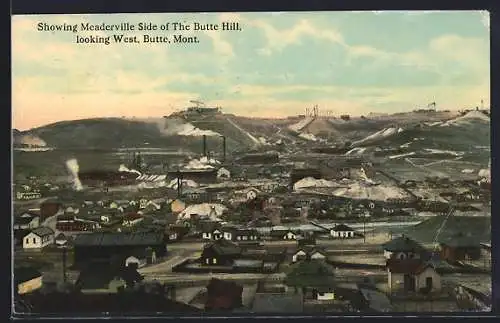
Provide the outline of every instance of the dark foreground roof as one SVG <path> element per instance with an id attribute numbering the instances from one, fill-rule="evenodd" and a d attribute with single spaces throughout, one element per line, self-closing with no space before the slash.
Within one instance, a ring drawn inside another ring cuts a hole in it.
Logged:
<path id="1" fill-rule="evenodd" d="M 42 275 L 39 271 L 34 268 L 30 267 L 19 267 L 14 269 L 14 280 L 16 284 L 19 284 L 23 282 L 26 282 L 35 278 L 41 277 Z"/>
<path id="2" fill-rule="evenodd" d="M 161 244 L 164 240 L 164 234 L 156 232 L 142 232 L 138 233 L 130 232 L 132 233 L 124 232 L 119 233 L 103 232 L 99 232 L 97 233 L 81 234 L 76 237 L 74 241 L 74 246 L 148 246 Z"/>
<path id="3" fill-rule="evenodd" d="M 66 293 L 55 292 L 48 294 L 42 294 L 38 293 L 23 297 L 23 300 L 31 305 L 31 314 L 66 314 L 77 317 L 79 313 L 84 314 L 99 314 L 105 312 L 112 314 L 155 313 L 159 312 L 178 313 L 186 313 L 199 312 L 200 310 L 186 304 L 170 300 L 161 295 L 157 294 L 140 292 L 127 292 L 112 294 L 96 294 Z"/>

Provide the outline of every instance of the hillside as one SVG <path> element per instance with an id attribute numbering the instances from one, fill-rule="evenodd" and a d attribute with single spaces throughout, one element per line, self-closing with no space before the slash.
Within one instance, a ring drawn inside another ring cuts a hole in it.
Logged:
<path id="1" fill-rule="evenodd" d="M 136 120 L 113 118 L 89 119 L 59 122 L 23 132 L 13 131 L 15 145 L 47 146 L 59 149 L 100 149 L 149 147 L 176 150 L 180 149 L 198 153 L 202 151 L 202 135 L 207 137 L 207 150 L 220 152 L 222 148 L 221 136 L 226 136 L 226 147 L 228 152 L 271 148 L 281 143 L 285 147 L 301 146 L 308 147 L 312 141 L 321 142 L 327 146 L 340 142 L 349 143 L 356 154 L 375 153 L 380 156 L 412 153 L 413 154 L 435 155 L 439 151 L 489 154 L 490 138 L 490 124 L 489 117 L 479 112 L 474 111 L 460 117 L 455 113 L 407 113 L 361 118 L 354 118 L 348 121 L 332 118 L 319 118 L 308 120 L 304 118 L 272 119 L 257 119 L 225 114 L 193 117 L 172 116 L 167 118 Z"/>

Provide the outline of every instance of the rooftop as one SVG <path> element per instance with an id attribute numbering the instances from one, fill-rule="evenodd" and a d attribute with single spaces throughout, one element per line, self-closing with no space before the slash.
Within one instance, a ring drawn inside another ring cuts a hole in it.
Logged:
<path id="1" fill-rule="evenodd" d="M 92 233 L 80 234 L 75 238 L 74 243 L 75 246 L 149 246 L 163 243 L 164 239 L 164 234 L 159 232 L 143 232 L 139 233 L 131 232 L 123 232 L 119 233 L 115 232 L 98 232 L 96 233 Z"/>

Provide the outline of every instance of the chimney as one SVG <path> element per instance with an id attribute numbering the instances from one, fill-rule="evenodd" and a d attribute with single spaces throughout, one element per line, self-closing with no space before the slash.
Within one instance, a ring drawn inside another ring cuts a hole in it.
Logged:
<path id="1" fill-rule="evenodd" d="M 222 137 L 223 153 L 223 161 L 227 160 L 226 159 L 226 137 L 224 136 Z"/>
<path id="2" fill-rule="evenodd" d="M 206 135 L 203 135 L 203 156 L 207 156 L 207 140 Z"/>
<path id="3" fill-rule="evenodd" d="M 179 169 L 177 172 L 177 196 L 179 200 L 181 198 L 182 190 L 182 175 Z"/>

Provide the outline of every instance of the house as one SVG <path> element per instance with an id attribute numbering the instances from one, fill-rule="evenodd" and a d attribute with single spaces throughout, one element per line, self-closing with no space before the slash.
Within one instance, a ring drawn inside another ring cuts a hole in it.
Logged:
<path id="1" fill-rule="evenodd" d="M 223 238 L 224 236 L 223 230 L 221 225 L 217 222 L 204 222 L 200 224 L 201 227 L 202 239 L 207 240 L 219 240 Z"/>
<path id="2" fill-rule="evenodd" d="M 384 252 L 384 256 L 387 260 L 394 259 L 404 260 L 407 259 L 421 259 L 429 256 L 424 247 L 419 244 L 413 240 L 405 236 L 401 236 L 394 239 L 382 245 Z"/>
<path id="3" fill-rule="evenodd" d="M 14 269 L 14 277 L 15 291 L 18 295 L 22 295 L 26 294 L 31 293 L 38 290 L 43 286 L 42 275 L 39 271 L 33 268 L 29 267 L 20 267 Z"/>
<path id="4" fill-rule="evenodd" d="M 14 230 L 28 230 L 37 228 L 40 224 L 40 216 L 27 212 L 20 215 L 20 216 L 15 219 L 13 227 Z"/>
<path id="5" fill-rule="evenodd" d="M 100 224 L 98 222 L 94 221 L 78 219 L 68 220 L 69 219 L 59 220 L 59 218 L 56 224 L 56 229 L 60 231 L 67 232 L 85 232 L 92 231 L 96 229 L 100 228 Z"/>
<path id="6" fill-rule="evenodd" d="M 205 311 L 214 311 L 233 310 L 242 307 L 243 303 L 242 299 L 243 291 L 243 286 L 240 285 L 234 282 L 212 278 L 207 287 L 207 299 L 205 305 Z"/>
<path id="7" fill-rule="evenodd" d="M 272 229 L 270 233 L 271 238 L 278 240 L 287 240 L 291 241 L 292 240 L 297 240 L 298 236 L 299 238 L 299 233 L 298 231 L 286 230 L 278 230 Z"/>
<path id="8" fill-rule="evenodd" d="M 58 246 L 66 246 L 70 241 L 71 240 L 70 237 L 65 236 L 61 231 L 55 238 L 55 244 Z"/>
<path id="9" fill-rule="evenodd" d="M 124 215 L 122 224 L 129 227 L 134 226 L 138 224 L 144 220 L 144 217 L 141 215 L 137 213 L 129 213 L 125 215 Z"/>
<path id="10" fill-rule="evenodd" d="M 231 232 L 231 235 L 230 240 L 235 241 L 238 243 L 259 243 L 261 238 L 261 237 L 258 231 L 254 229 L 236 229 Z"/>
<path id="11" fill-rule="evenodd" d="M 47 227 L 39 227 L 34 229 L 28 234 L 23 238 L 23 249 L 40 249 L 45 247 L 54 243 L 54 231 Z"/>
<path id="12" fill-rule="evenodd" d="M 340 224 L 335 226 L 335 227 L 331 229 L 330 233 L 333 238 L 354 238 L 355 236 L 355 230 L 348 226 L 344 224 Z"/>
<path id="13" fill-rule="evenodd" d="M 200 260 L 203 265 L 208 265 L 231 266 L 235 260 L 242 254 L 242 249 L 236 244 L 230 241 L 223 239 L 207 244 L 204 248 L 201 255 Z"/>
<path id="14" fill-rule="evenodd" d="M 322 248 L 314 247 L 303 247 L 299 249 L 293 254 L 292 258 L 292 262 L 294 263 L 301 260 L 310 259 L 314 260 L 315 259 L 326 259 L 326 253 Z"/>
<path id="15" fill-rule="evenodd" d="M 432 263 L 424 261 L 420 259 L 394 259 L 396 258 L 387 260 L 388 284 L 390 293 L 405 292 L 422 292 L 427 293 L 436 292 L 441 290 L 441 277 L 436 271 Z"/>
<path id="16" fill-rule="evenodd" d="M 227 180 L 231 178 L 231 172 L 225 168 L 223 167 L 222 167 L 218 169 L 217 174 L 217 179 L 223 180 Z"/>
<path id="17" fill-rule="evenodd" d="M 480 259 L 481 255 L 481 243 L 479 239 L 473 236 L 469 235 L 460 232 L 447 238 L 439 241 L 441 249 L 441 258 L 450 262 L 472 260 L 476 260 Z"/>

